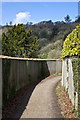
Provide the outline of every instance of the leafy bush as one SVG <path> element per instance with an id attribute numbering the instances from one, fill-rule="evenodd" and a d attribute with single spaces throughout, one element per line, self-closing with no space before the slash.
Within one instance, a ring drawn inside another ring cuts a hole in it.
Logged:
<path id="1" fill-rule="evenodd" d="M 78 56 L 76 55 L 80 54 L 80 23 L 77 27 L 76 25 L 76 28 L 69 34 L 65 40 L 64 45 L 63 43 L 62 57 L 64 58 L 70 56 Z"/>
<path id="2" fill-rule="evenodd" d="M 46 59 L 47 58 L 47 54 L 43 54 L 45 53 L 41 54 L 38 56 L 40 59 Z"/>

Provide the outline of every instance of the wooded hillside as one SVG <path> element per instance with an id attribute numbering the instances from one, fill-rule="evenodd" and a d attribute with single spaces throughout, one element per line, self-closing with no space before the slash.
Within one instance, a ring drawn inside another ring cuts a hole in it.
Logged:
<path id="1" fill-rule="evenodd" d="M 51 20 L 47 21 L 43 21 L 37 24 L 31 25 L 33 24 L 27 24 L 23 26 L 25 27 L 27 31 L 30 29 L 33 31 L 33 37 L 36 36 L 39 40 L 40 38 L 39 43 L 39 50 L 37 52 L 37 56 L 35 57 L 44 58 L 58 58 L 62 57 L 62 48 L 64 41 L 68 34 L 72 32 L 72 31 L 80 22 L 80 21 L 78 21 L 71 23 L 65 23 L 62 21 L 63 22 L 59 22 L 59 21 L 54 23 Z M 3 26 L 2 28 L 2 32 L 6 32 L 11 26 Z M 0 41 L 1 39 L 1 27 L 0 29 Z"/>

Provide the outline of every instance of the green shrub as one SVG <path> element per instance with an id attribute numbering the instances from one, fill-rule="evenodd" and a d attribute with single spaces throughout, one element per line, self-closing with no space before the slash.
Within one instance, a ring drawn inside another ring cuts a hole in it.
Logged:
<path id="1" fill-rule="evenodd" d="M 47 54 L 43 54 L 45 53 L 41 54 L 38 56 L 40 59 L 46 59 L 47 58 Z"/>
<path id="2" fill-rule="evenodd" d="M 69 34 L 65 40 L 64 45 L 63 43 L 62 57 L 64 58 L 70 56 L 78 56 L 76 55 L 80 54 L 80 23 L 77 27 L 76 25 L 76 28 Z"/>
<path id="3" fill-rule="evenodd" d="M 15 57 L 19 56 L 17 57 L 35 57 L 36 55 L 37 49 L 38 51 L 39 43 L 39 39 L 36 39 L 38 38 L 34 36 L 32 31 L 30 28 L 27 32 L 25 28 L 22 24 L 17 24 L 19 25 L 15 25 L 13 26 L 9 29 L 8 30 L 5 34 L 3 31 L 2 36 L 2 54 L 5 55 Z"/>

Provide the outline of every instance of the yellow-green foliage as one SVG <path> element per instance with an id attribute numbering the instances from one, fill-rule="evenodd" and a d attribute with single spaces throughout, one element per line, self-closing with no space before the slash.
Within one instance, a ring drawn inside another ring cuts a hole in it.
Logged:
<path id="1" fill-rule="evenodd" d="M 76 55 L 80 54 L 80 23 L 77 27 L 76 25 L 76 28 L 69 34 L 65 40 L 64 45 L 63 43 L 62 57 L 64 58 L 70 56 L 76 56 L 74 55 L 78 56 Z"/>

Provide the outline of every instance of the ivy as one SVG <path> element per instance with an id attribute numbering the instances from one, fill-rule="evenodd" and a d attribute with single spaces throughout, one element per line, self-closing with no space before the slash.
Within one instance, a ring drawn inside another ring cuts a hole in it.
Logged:
<path id="1" fill-rule="evenodd" d="M 72 60 L 73 74 L 74 86 L 75 90 L 74 94 L 75 96 L 77 91 L 78 95 L 78 115 L 80 119 L 80 58 L 75 58 Z"/>
<path id="2" fill-rule="evenodd" d="M 72 60 L 73 73 L 73 78 L 74 82 L 75 92 L 78 92 L 78 58 L 76 58 Z"/>

